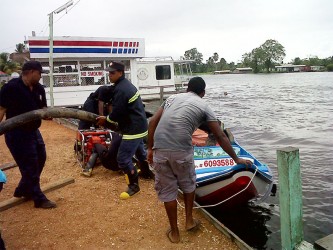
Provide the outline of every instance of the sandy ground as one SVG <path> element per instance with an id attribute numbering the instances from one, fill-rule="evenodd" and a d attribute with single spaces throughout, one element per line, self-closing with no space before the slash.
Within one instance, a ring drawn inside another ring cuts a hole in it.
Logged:
<path id="1" fill-rule="evenodd" d="M 41 179 L 42 186 L 70 177 L 75 179 L 74 183 L 47 193 L 48 198 L 56 202 L 59 207 L 49 210 L 33 208 L 33 202 L 29 201 L 1 212 L 1 218 L 2 236 L 8 249 L 161 249 L 238 249 L 237 246 L 207 221 L 199 211 L 194 211 L 194 216 L 202 221 L 202 227 L 194 233 L 185 231 L 184 212 L 183 208 L 178 209 L 181 242 L 177 244 L 171 244 L 165 234 L 168 227 L 168 223 L 163 204 L 158 200 L 153 187 L 153 181 L 140 180 L 141 192 L 130 200 L 119 200 L 119 194 L 127 188 L 123 175 L 106 169 L 101 166 L 96 167 L 91 178 L 80 176 L 80 168 L 74 155 L 73 148 L 76 132 L 52 121 L 42 121 L 41 131 L 46 145 L 48 157 Z M 20 178 L 18 167 L 5 171 L 8 180 L 0 196 L 0 202 L 12 197 L 15 188 Z M 4 136 L 0 136 L 0 165 L 14 161 L 7 148 L 4 141 Z"/>

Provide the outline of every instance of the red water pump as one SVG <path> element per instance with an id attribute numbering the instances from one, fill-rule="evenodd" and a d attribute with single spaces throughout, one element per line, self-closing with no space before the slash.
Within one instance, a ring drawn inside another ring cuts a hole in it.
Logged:
<path id="1" fill-rule="evenodd" d="M 105 129 L 90 129 L 88 130 L 78 130 L 77 132 L 77 136 L 75 146 L 75 153 L 77 157 L 77 159 L 80 165 L 84 170 L 86 166 L 93 152 L 94 145 L 97 144 L 101 144 L 108 148 L 109 148 L 111 144 L 112 138 L 111 130 Z"/>

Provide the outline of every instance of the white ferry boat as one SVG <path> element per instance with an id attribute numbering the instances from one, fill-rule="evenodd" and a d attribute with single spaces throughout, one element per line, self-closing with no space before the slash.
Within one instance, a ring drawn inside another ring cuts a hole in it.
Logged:
<path id="1" fill-rule="evenodd" d="M 53 73 L 53 86 L 50 86 L 50 73 L 42 74 L 41 82 L 45 87 L 47 97 L 48 105 L 52 104 L 51 98 L 53 98 L 53 106 L 58 107 L 81 106 L 84 102 L 91 92 L 95 91 L 101 85 L 109 84 L 108 73 L 104 70 L 112 60 L 120 61 L 125 64 L 125 76 L 138 88 L 143 100 L 160 99 L 162 95 L 167 95 L 182 90 L 187 84 L 192 73 L 190 67 L 191 60 L 174 60 L 170 57 L 145 58 L 145 40 L 142 38 L 107 38 L 85 37 L 53 37 L 53 53 L 52 55 L 54 68 Z M 49 70 L 50 50 L 49 41 L 48 37 L 39 37 L 33 36 L 28 38 L 28 41 L 31 59 L 40 61 L 44 69 Z"/>

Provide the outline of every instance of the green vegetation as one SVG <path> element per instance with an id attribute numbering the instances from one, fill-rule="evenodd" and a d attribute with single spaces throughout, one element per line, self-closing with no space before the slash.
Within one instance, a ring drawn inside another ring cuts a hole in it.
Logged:
<path id="1" fill-rule="evenodd" d="M 9 53 L 1 53 L 0 56 L 0 71 L 2 71 L 6 73 L 6 74 L 10 74 L 14 72 L 16 72 L 17 68 L 18 68 L 18 64 L 10 60 L 9 55 Z"/>
<path id="2" fill-rule="evenodd" d="M 249 53 L 245 53 L 243 56 L 243 64 L 244 66 L 253 68 L 254 72 L 257 73 L 261 71 L 266 70 L 266 72 L 270 72 L 274 67 L 276 64 L 280 64 L 285 56 L 285 50 L 283 46 L 281 44 L 274 40 L 267 40 L 266 42 L 259 47 L 254 49 Z"/>
<path id="3" fill-rule="evenodd" d="M 326 67 L 328 72 L 329 71 L 333 71 L 333 63 L 332 63 L 330 65 L 329 63 Z M 333 57 L 332 58 L 333 60 Z"/>
<path id="4" fill-rule="evenodd" d="M 5 52 L 0 54 L 0 71 L 2 71 L 6 73 L 6 74 L 10 74 L 14 72 L 17 72 L 20 68 L 20 63 L 17 62 L 12 60 L 11 59 L 10 53 L 7 53 Z M 16 46 L 15 53 L 20 54 L 27 52 L 29 51 L 24 43 L 18 43 L 20 44 L 16 44 Z"/>
<path id="5" fill-rule="evenodd" d="M 237 66 L 232 62 L 228 64 L 224 58 L 219 59 L 219 55 L 215 52 L 206 62 L 206 64 L 201 61 L 203 61 L 203 57 L 202 53 L 198 52 L 197 48 L 192 48 L 192 49 L 185 51 L 185 53 L 183 59 L 189 60 L 193 60 L 195 61 L 191 64 L 191 68 L 194 74 L 195 73 L 210 73 L 216 70 L 234 70 Z"/>
<path id="6" fill-rule="evenodd" d="M 251 52 L 243 54 L 241 62 L 236 64 L 233 62 L 228 63 L 223 57 L 221 58 L 216 52 L 206 60 L 206 63 L 203 63 L 203 55 L 195 48 L 185 51 L 183 59 L 195 60 L 191 65 L 193 73 L 211 73 L 215 71 L 228 70 L 234 71 L 236 68 L 251 67 L 254 73 L 266 72 L 270 72 L 275 71 L 275 66 L 278 65 L 284 64 L 283 60 L 286 55 L 284 47 L 279 42 L 275 40 L 269 39 L 262 44 L 258 47 L 253 49 Z M 288 64 L 314 66 L 324 66 L 327 71 L 333 71 L 333 56 L 325 59 L 320 59 L 316 56 L 304 59 L 296 58 Z"/>
<path id="7" fill-rule="evenodd" d="M 299 57 L 296 57 L 291 63 L 295 65 L 299 65 L 314 66 L 324 66 L 327 70 L 328 71 L 333 71 L 329 69 L 330 67 L 328 66 L 333 65 L 333 56 L 324 59 L 320 59 L 316 56 L 313 57 L 304 59 L 300 59 Z"/>
<path id="8" fill-rule="evenodd" d="M 18 43 L 20 44 L 16 44 L 16 47 L 15 52 L 18 53 L 23 53 L 27 51 L 26 45 L 23 43 Z"/>

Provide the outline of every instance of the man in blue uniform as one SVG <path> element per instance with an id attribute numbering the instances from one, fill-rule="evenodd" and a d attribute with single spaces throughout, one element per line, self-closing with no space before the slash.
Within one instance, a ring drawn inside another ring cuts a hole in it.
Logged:
<path id="1" fill-rule="evenodd" d="M 112 101 L 112 112 L 106 117 L 102 116 L 97 118 L 98 120 L 97 125 L 110 127 L 113 128 L 117 127 L 118 131 L 122 134 L 122 139 L 118 150 L 117 159 L 119 167 L 125 174 L 127 181 L 128 187 L 127 191 L 121 193 L 120 198 L 125 199 L 129 198 L 140 191 L 138 180 L 138 174 L 136 169 L 133 164 L 132 159 L 133 155 L 135 154 L 141 166 L 141 171 L 150 171 L 149 166 L 146 160 L 146 153 L 143 140 L 147 135 L 148 125 L 143 103 L 137 89 L 130 81 L 125 78 L 124 70 L 125 68 L 124 64 L 117 62 L 111 62 L 109 67 L 104 70 L 109 71 L 109 79 L 115 85 L 113 98 Z"/>
<path id="2" fill-rule="evenodd" d="M 46 159 L 46 153 L 44 141 L 38 128 L 41 126 L 41 120 L 36 120 L 28 123 L 27 125 L 13 129 L 5 134 L 5 141 L 14 159 L 19 167 L 21 174 L 21 179 L 14 193 L 14 197 L 24 197 L 29 199 L 33 199 L 35 208 L 55 208 L 56 204 L 46 198 L 40 187 L 40 178 Z M 28 61 L 23 65 L 21 77 L 10 80 L 1 90 L 0 95 L 0 123 L 3 119 L 6 113 L 6 119 L 8 119 L 27 112 L 47 107 L 46 97 L 44 88 L 39 82 L 43 70 L 41 64 L 36 61 Z"/>

